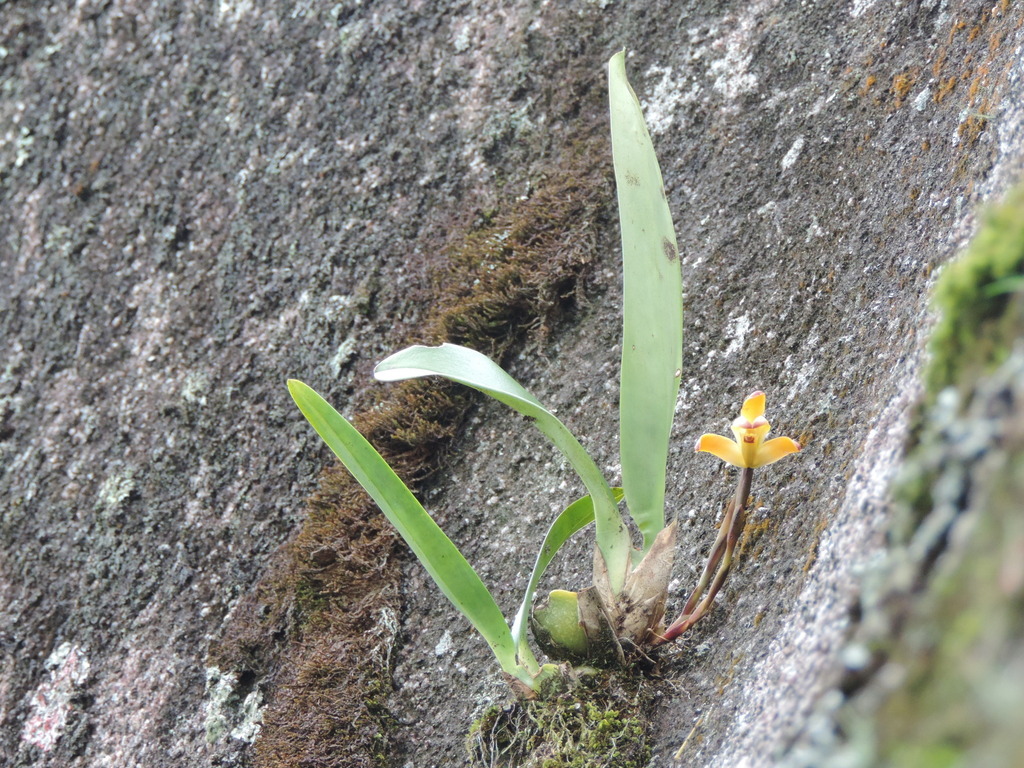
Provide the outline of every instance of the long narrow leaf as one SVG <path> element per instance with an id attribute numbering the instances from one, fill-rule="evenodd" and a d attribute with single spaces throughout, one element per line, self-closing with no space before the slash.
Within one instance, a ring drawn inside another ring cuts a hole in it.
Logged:
<path id="1" fill-rule="evenodd" d="M 682 366 L 682 285 L 676 239 L 659 166 L 639 103 L 626 77 L 624 51 L 609 60 L 609 91 L 612 143 L 623 253 L 624 309 L 620 399 L 620 448 L 622 480 L 629 509 L 644 537 L 644 552 L 648 550 L 664 525 L 665 464 Z"/>
<path id="2" fill-rule="evenodd" d="M 385 461 L 362 435 L 315 391 L 300 381 L 288 380 L 288 388 L 296 404 L 320 436 L 378 505 L 387 518 L 395 527 L 445 595 L 469 620 L 490 646 L 504 671 L 529 683 L 530 679 L 515 662 L 515 645 L 502 613 L 476 572 Z"/>
<path id="3" fill-rule="evenodd" d="M 526 625 L 533 603 L 537 586 L 546 569 L 562 546 L 575 534 L 594 520 L 594 509 L 592 497 L 588 495 L 574 502 L 561 512 L 549 528 L 539 552 L 521 604 L 512 626 L 512 635 L 519 653 L 520 660 L 532 657 L 526 638 Z M 615 502 L 621 501 L 623 494 L 621 488 L 611 488 Z"/>
<path id="4" fill-rule="evenodd" d="M 597 544 L 608 570 L 611 589 L 616 594 L 621 590 L 629 565 L 631 546 L 629 536 L 608 485 L 597 466 L 568 429 L 505 371 L 483 354 L 459 345 L 443 344 L 437 347 L 413 346 L 395 353 L 377 365 L 373 373 L 380 381 L 393 381 L 432 375 L 439 375 L 483 392 L 533 420 L 538 429 L 563 453 L 580 477 L 594 502 Z"/>

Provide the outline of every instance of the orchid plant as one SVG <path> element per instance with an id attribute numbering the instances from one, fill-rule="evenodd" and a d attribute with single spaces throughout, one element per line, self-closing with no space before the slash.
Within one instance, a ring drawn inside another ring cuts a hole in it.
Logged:
<path id="1" fill-rule="evenodd" d="M 681 635 L 707 613 L 731 568 L 735 547 L 744 528 L 746 503 L 752 483 L 753 470 L 773 463 L 785 456 L 800 451 L 801 445 L 787 436 L 764 441 L 771 427 L 765 417 L 766 397 L 762 391 L 755 391 L 744 400 L 740 416 L 732 422 L 731 428 L 735 436 L 735 441 L 716 434 L 704 434 L 697 440 L 695 452 L 707 452 L 740 469 L 736 492 L 726 509 L 715 541 L 700 579 L 677 618 L 655 639 L 654 644 L 670 641 Z M 718 569 L 706 596 L 701 599 L 716 565 Z"/>
<path id="2" fill-rule="evenodd" d="M 563 455 L 579 476 L 588 493 L 558 514 L 547 532 L 511 627 L 473 568 L 378 453 L 335 409 L 303 382 L 288 380 L 291 395 L 306 418 L 393 524 L 442 591 L 485 639 L 516 692 L 531 697 L 564 680 L 568 668 L 539 662 L 526 637 L 529 626 L 539 647 L 552 659 L 586 665 L 622 663 L 631 647 L 656 645 L 679 636 L 706 613 L 730 569 L 754 470 L 800 448 L 789 438 L 764 439 L 770 427 L 764 417 L 765 396 L 758 392 L 748 398 L 733 428 L 737 441 L 705 434 L 697 446 L 742 469 L 736 496 L 728 507 L 702 578 L 679 617 L 666 628 L 663 623 L 668 583 L 674 557 L 676 523 L 666 524 L 664 504 L 667 451 L 681 374 L 682 328 L 682 285 L 676 240 L 660 170 L 639 103 L 626 78 L 624 51 L 613 56 L 608 64 L 611 131 L 623 255 L 624 296 L 620 399 L 620 448 L 622 488 L 611 488 L 592 458 L 560 420 L 498 365 L 479 352 L 457 345 L 411 346 L 378 363 L 373 375 L 383 382 L 437 375 L 479 390 L 526 416 Z M 556 589 L 535 607 L 535 594 L 541 576 L 565 541 L 594 522 L 593 585 L 576 592 Z M 618 506 L 623 500 L 643 539 L 636 548 Z"/>

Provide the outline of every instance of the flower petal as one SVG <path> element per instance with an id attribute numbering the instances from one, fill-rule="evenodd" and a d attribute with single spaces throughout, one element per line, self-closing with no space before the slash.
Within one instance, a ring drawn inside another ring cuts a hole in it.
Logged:
<path id="1" fill-rule="evenodd" d="M 749 395 L 745 400 L 741 409 L 741 414 L 743 418 L 752 423 L 759 417 L 763 416 L 765 412 L 766 402 L 766 397 L 764 392 L 758 390 Z"/>
<path id="2" fill-rule="evenodd" d="M 754 467 L 761 467 L 775 462 L 787 455 L 800 451 L 801 447 L 797 442 L 788 437 L 778 437 L 764 443 L 761 447 L 756 456 L 755 461 L 752 465 Z"/>
<path id="3" fill-rule="evenodd" d="M 699 439 L 695 447 L 696 452 L 708 452 L 734 466 L 743 467 L 747 466 L 744 462 L 743 456 L 739 446 L 736 442 L 717 434 L 704 434 Z"/>

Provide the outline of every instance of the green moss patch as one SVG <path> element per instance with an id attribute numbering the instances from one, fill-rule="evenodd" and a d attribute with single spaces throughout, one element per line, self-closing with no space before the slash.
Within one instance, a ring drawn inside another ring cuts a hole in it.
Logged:
<path id="1" fill-rule="evenodd" d="M 947 547 L 935 564 L 933 576 L 901 622 L 903 629 L 900 642 L 883 645 L 889 671 L 899 673 L 899 681 L 876 713 L 876 766 L 937 766 L 1024 765 L 1024 563 L 1024 521 L 1020 513 L 1020 499 L 1024 497 L 1024 409 L 1020 400 L 1024 387 L 1010 384 L 1005 388 L 987 387 L 986 410 L 1006 405 L 1009 395 L 1017 406 L 995 421 L 1003 423 L 1002 436 L 985 459 L 965 474 L 951 461 L 937 480 L 948 487 L 962 483 L 961 500 L 968 505 L 950 532 Z M 1017 354 L 1013 377 L 1024 377 L 1024 359 Z M 965 423 L 975 422 L 980 416 L 974 411 Z"/>
<path id="2" fill-rule="evenodd" d="M 935 289 L 934 304 L 940 316 L 930 344 L 932 359 L 926 374 L 926 385 L 932 398 L 945 387 L 973 380 L 980 374 L 993 369 L 1006 359 L 1011 344 L 1024 326 L 1024 185 L 1011 192 L 1003 202 L 989 210 L 981 227 L 964 256 L 945 267 Z"/>
<path id="3" fill-rule="evenodd" d="M 603 673 L 586 679 L 567 692 L 554 699 L 519 702 L 504 708 L 491 707 L 473 725 L 467 738 L 467 746 L 472 766 L 493 768 L 643 768 L 651 758 L 651 749 L 647 736 L 645 711 L 651 702 L 651 685 L 640 678 Z"/>
<path id="4" fill-rule="evenodd" d="M 851 696 L 838 714 L 844 766 L 918 766 L 955 767 L 1024 765 L 1024 518 L 1020 513 L 1024 489 L 1024 254 L 1024 186 L 990 210 L 964 257 L 946 268 L 936 287 L 936 305 L 942 314 L 932 342 L 933 359 L 927 372 L 928 400 L 920 409 L 914 442 L 894 489 L 894 518 L 889 556 L 868 573 L 861 607 L 863 616 L 851 658 L 864 657 L 843 688 Z M 821 755 L 816 764 L 834 764 Z"/>
<path id="5" fill-rule="evenodd" d="M 328 468 L 315 495 L 309 502 L 307 519 L 293 541 L 281 551 L 272 570 L 236 612 L 224 636 L 209 653 L 210 665 L 273 682 L 255 754 L 256 765 L 271 768 L 311 765 L 356 768 L 383 764 L 386 760 L 392 648 L 400 614 L 399 568 L 394 557 L 399 542 L 381 513 L 342 467 Z M 609 221 L 612 194 L 607 162 L 594 162 L 594 155 L 610 154 L 602 138 L 583 139 L 535 185 L 536 192 L 451 240 L 421 302 L 432 308 L 418 335 L 395 344 L 457 342 L 481 350 L 500 362 L 530 333 L 543 335 L 556 314 L 572 297 L 593 255 L 596 229 Z M 434 382 L 413 381 L 383 389 L 379 401 L 352 420 L 414 490 L 431 473 L 442 450 L 455 434 L 472 399 L 468 390 Z"/>

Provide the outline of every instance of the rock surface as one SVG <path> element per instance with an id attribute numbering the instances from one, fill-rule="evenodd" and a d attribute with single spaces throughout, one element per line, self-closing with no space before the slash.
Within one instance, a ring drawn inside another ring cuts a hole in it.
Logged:
<path id="1" fill-rule="evenodd" d="M 207 649 L 230 626 L 232 609 L 263 575 L 275 550 L 293 534 L 326 455 L 290 403 L 282 381 L 297 374 L 341 404 L 369 403 L 369 367 L 415 330 L 423 312 L 418 292 L 445 237 L 499 204 L 530 195 L 580 122 L 602 119 L 592 108 L 608 55 L 627 44 L 631 79 L 647 111 L 676 220 L 687 296 L 683 383 L 669 468 L 669 507 L 681 520 L 675 594 L 689 589 L 730 486 L 719 464 L 689 451 L 699 433 L 722 430 L 750 389 L 766 390 L 773 429 L 807 444 L 801 456 L 757 474 L 748 547 L 714 615 L 691 632 L 663 664 L 651 765 L 760 766 L 795 758 L 843 675 L 862 572 L 883 553 L 891 512 L 888 487 L 901 462 L 930 322 L 926 302 L 934 272 L 967 242 L 980 203 L 1004 192 L 1024 171 L 1024 7 L 1008 0 L 672 2 L 230 2 L 87 0 L 74 4 L 14 0 L 0 6 L 0 275 L 0 762 L 17 766 L 192 766 L 246 762 L 272 680 L 251 681 L 206 668 Z M 504 608 L 512 608 L 546 520 L 579 492 L 545 444 L 498 407 L 481 406 L 432 488 L 428 506 L 474 562 Z M 396 717 L 388 763 L 423 768 L 464 764 L 463 738 L 473 712 L 508 695 L 486 650 L 410 562 L 390 706 Z M 553 405 L 612 476 L 616 473 L 617 233 L 596 226 L 593 270 L 575 316 L 556 326 L 543 346 L 525 348 L 512 371 L 544 402 Z M 555 567 L 549 586 L 584 587 L 587 543 Z"/>

